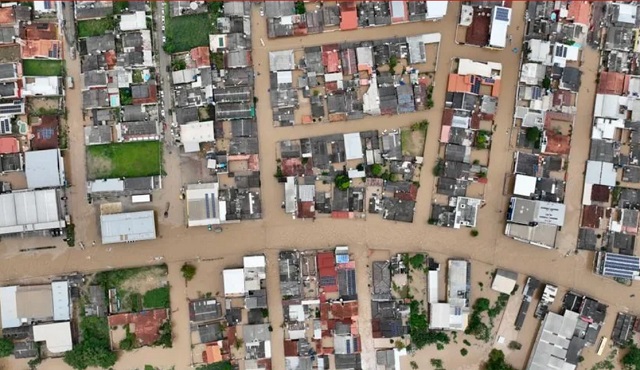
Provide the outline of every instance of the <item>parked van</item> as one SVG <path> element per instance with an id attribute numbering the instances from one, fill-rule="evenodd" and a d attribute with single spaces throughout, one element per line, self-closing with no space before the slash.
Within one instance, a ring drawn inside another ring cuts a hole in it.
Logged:
<path id="1" fill-rule="evenodd" d="M 144 194 L 140 195 L 132 195 L 131 197 L 131 201 L 133 204 L 140 203 L 146 203 L 151 202 L 151 195 L 149 194 Z"/>
<path id="2" fill-rule="evenodd" d="M 69 89 L 73 89 L 74 87 L 74 81 L 73 77 L 69 76 L 67 78 L 67 86 Z"/>

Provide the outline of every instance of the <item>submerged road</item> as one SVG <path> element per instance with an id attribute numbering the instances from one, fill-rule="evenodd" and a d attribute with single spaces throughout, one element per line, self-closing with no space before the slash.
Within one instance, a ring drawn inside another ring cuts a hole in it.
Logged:
<path id="1" fill-rule="evenodd" d="M 89 247 L 85 250 L 61 246 L 54 250 L 20 253 L 20 248 L 52 245 L 50 239 L 4 239 L 0 264 L 1 280 L 7 282 L 80 271 L 85 272 L 153 263 L 153 257 L 162 256 L 172 269 L 189 260 L 215 258 L 236 261 L 243 254 L 266 253 L 269 258 L 268 283 L 271 321 L 279 325 L 282 316 L 275 251 L 287 248 L 307 249 L 349 245 L 358 262 L 359 290 L 368 289 L 361 281 L 366 274 L 366 256 L 369 249 L 388 249 L 393 252 L 424 251 L 468 259 L 506 268 L 591 295 L 613 306 L 640 311 L 640 302 L 629 295 L 636 290 L 592 274 L 592 253 L 565 256 L 575 245 L 582 190 L 584 163 L 587 157 L 597 58 L 594 51 L 586 51 L 578 117 L 572 143 L 567 189 L 567 224 L 560 236 L 558 250 L 546 250 L 514 241 L 503 236 L 504 226 L 503 217 L 508 198 L 503 195 L 504 175 L 511 170 L 513 159 L 510 150 L 511 130 L 520 56 L 509 49 L 497 51 L 455 44 L 455 30 L 460 4 L 449 3 L 448 15 L 442 21 L 405 24 L 386 27 L 273 40 L 267 39 L 265 21 L 254 6 L 252 24 L 253 58 L 257 74 L 256 83 L 257 108 L 260 142 L 263 220 L 225 226 L 222 234 L 208 232 L 206 228 L 189 228 L 159 219 L 159 237 L 156 241 L 122 245 Z M 442 39 L 435 78 L 434 107 L 429 111 L 390 117 L 368 117 L 363 120 L 282 128 L 273 127 L 268 93 L 269 79 L 268 51 L 299 48 L 310 46 L 435 32 L 441 33 Z M 369 215 L 365 221 L 318 218 L 314 223 L 310 220 L 293 220 L 281 210 L 283 187 L 272 177 L 276 170 L 276 142 L 334 133 L 392 129 L 407 125 L 426 118 L 431 122 L 425 146 L 424 162 L 414 222 L 410 224 L 386 222 L 376 215 Z M 434 181 L 430 170 L 438 155 L 440 127 L 448 73 L 452 58 L 460 58 L 503 63 L 502 84 L 491 151 L 488 178 L 484 197 L 487 205 L 479 211 L 478 222 L 479 237 L 472 238 L 467 231 L 442 228 L 428 225 Z M 82 186 L 85 176 L 79 90 L 68 91 L 71 150 L 71 206 L 79 241 L 99 240 L 96 212 L 86 202 L 86 192 Z M 176 345 L 170 352 L 179 365 L 190 348 L 185 338 L 189 315 L 180 312 L 173 317 L 177 321 Z M 521 45 L 525 2 L 513 2 L 513 22 L 510 28 L 514 46 Z M 282 330 L 273 330 L 274 369 L 285 368 L 282 353 Z M 173 288 L 172 309 L 185 310 L 186 293 Z M 361 302 L 361 331 L 371 330 L 368 322 L 369 302 Z M 168 198 L 178 199 L 179 174 L 164 190 Z M 69 73 L 79 81 L 79 62 L 68 62 Z M 364 342 L 365 362 L 373 346 Z"/>

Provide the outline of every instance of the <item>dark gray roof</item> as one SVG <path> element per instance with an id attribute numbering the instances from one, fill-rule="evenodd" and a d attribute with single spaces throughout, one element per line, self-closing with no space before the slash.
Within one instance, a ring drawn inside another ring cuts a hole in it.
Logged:
<path id="1" fill-rule="evenodd" d="M 147 191 L 152 190 L 159 187 L 159 183 L 160 181 L 159 177 L 151 176 L 152 177 L 147 177 L 125 178 L 124 181 L 124 186 L 125 190 L 130 191 Z"/>
<path id="2" fill-rule="evenodd" d="M 266 1 L 265 4 L 265 16 L 271 18 L 283 17 L 293 15 L 294 13 L 294 6 L 293 2 L 289 1 Z"/>
<path id="3" fill-rule="evenodd" d="M 590 153 L 589 160 L 598 161 L 608 162 L 613 163 L 617 149 L 616 143 L 604 140 L 598 139 L 592 139 L 591 142 Z"/>
<path id="4" fill-rule="evenodd" d="M 145 84 L 141 84 L 143 85 L 131 85 L 131 90 L 132 98 L 135 99 L 144 99 L 149 98 L 149 86 Z"/>
<path id="5" fill-rule="evenodd" d="M 640 190 L 638 189 L 625 188 L 621 188 L 618 205 L 623 208 L 640 208 Z"/>
<path id="6" fill-rule="evenodd" d="M 189 302 L 189 309 L 190 321 L 195 322 L 202 322 L 214 320 L 222 318 L 222 308 L 219 302 L 214 299 L 207 298 L 203 299 L 194 300 Z"/>
<path id="7" fill-rule="evenodd" d="M 106 34 L 108 35 L 96 36 L 88 37 L 80 40 L 85 46 L 85 54 L 92 54 L 100 51 L 102 52 L 115 49 L 115 38 L 113 34 Z"/>
<path id="8" fill-rule="evenodd" d="M 0 27 L 0 43 L 13 43 L 14 39 L 16 35 L 16 29 L 13 27 Z"/>
<path id="9" fill-rule="evenodd" d="M 219 323 L 212 323 L 210 324 L 202 324 L 197 326 L 197 330 L 200 338 L 200 343 L 210 343 L 219 340 L 223 339 L 224 336 Z"/>
<path id="10" fill-rule="evenodd" d="M 252 92 L 250 87 L 246 86 L 242 86 L 240 87 L 228 87 L 224 88 L 214 89 L 214 99 L 217 103 L 240 102 L 247 102 L 251 101 L 251 96 Z"/>
<path id="11" fill-rule="evenodd" d="M 255 121 L 247 119 L 237 120 L 231 121 L 231 128 L 232 132 L 231 133 L 232 137 L 257 137 L 257 124 Z"/>
<path id="12" fill-rule="evenodd" d="M 126 137 L 133 136 L 153 136 L 158 135 L 158 125 L 157 121 L 131 121 L 129 122 L 122 122 L 121 124 L 123 131 L 122 135 Z"/>
<path id="13" fill-rule="evenodd" d="M 82 73 L 87 73 L 85 72 L 101 69 L 106 69 L 107 65 L 106 64 L 106 57 L 102 54 L 93 54 L 91 55 L 86 55 L 82 57 L 81 69 Z"/>
<path id="14" fill-rule="evenodd" d="M 562 78 L 562 83 L 564 87 L 574 92 L 578 92 L 581 82 L 581 72 L 578 68 L 572 67 L 565 67 L 563 71 Z"/>
<path id="15" fill-rule="evenodd" d="M 215 110 L 215 114 L 216 120 L 224 120 L 243 119 L 247 119 L 252 118 L 252 103 L 244 102 L 237 103 L 225 103 L 217 104 Z"/>
<path id="16" fill-rule="evenodd" d="M 0 79 L 6 79 L 15 78 L 17 77 L 16 68 L 15 64 L 11 63 L 2 63 L 4 64 L 0 64 Z"/>
<path id="17" fill-rule="evenodd" d="M 133 0 L 135 1 L 128 1 L 128 7 L 129 11 L 145 11 L 146 9 L 146 5 L 145 1 L 139 1 Z"/>
<path id="18" fill-rule="evenodd" d="M 147 119 L 147 113 L 143 111 L 142 106 L 128 105 L 129 106 L 124 106 L 119 109 L 121 109 L 122 119 L 124 121 L 142 121 Z"/>
<path id="19" fill-rule="evenodd" d="M 94 71 L 89 71 L 83 74 L 84 87 L 87 88 L 98 86 L 107 86 L 107 72 L 99 70 Z"/>
<path id="20" fill-rule="evenodd" d="M 339 269 L 338 272 L 338 286 L 339 290 L 340 298 L 346 300 L 357 300 L 356 278 L 355 269 Z"/>
<path id="21" fill-rule="evenodd" d="M 197 107 L 193 106 L 188 107 L 179 107 L 175 108 L 176 120 L 178 124 L 185 124 L 189 122 L 199 121 L 198 115 L 198 111 Z"/>
<path id="22" fill-rule="evenodd" d="M 470 172 L 471 168 L 471 164 L 459 162 L 449 161 L 445 161 L 444 164 L 443 177 L 447 177 L 455 179 L 465 178 L 469 177 Z"/>
<path id="23" fill-rule="evenodd" d="M 93 89 L 91 90 L 87 90 L 82 92 L 83 98 L 83 108 L 85 109 L 103 107 L 108 107 L 109 103 L 108 94 L 106 89 Z"/>
<path id="24" fill-rule="evenodd" d="M 463 162 L 467 159 L 467 155 L 468 147 L 460 145 L 451 144 L 447 144 L 445 150 L 445 161 Z"/>
<path id="25" fill-rule="evenodd" d="M 328 5 L 322 7 L 323 17 L 323 21 L 325 26 L 334 26 L 339 25 L 340 21 L 340 11 L 339 6 L 335 5 L 332 6 Z"/>
<path id="26" fill-rule="evenodd" d="M 598 239 L 596 235 L 596 231 L 594 229 L 586 228 L 580 228 L 579 230 L 578 237 L 577 248 L 583 250 L 588 250 L 595 251 L 597 245 Z"/>
<path id="27" fill-rule="evenodd" d="M 17 95 L 17 84 L 14 82 L 10 82 L 6 83 L 0 83 L 0 98 L 2 98 L 13 97 Z"/>
<path id="28" fill-rule="evenodd" d="M 437 181 L 437 193 L 450 196 L 465 196 L 466 194 L 467 188 L 469 181 L 455 178 L 439 177 Z"/>
<path id="29" fill-rule="evenodd" d="M 335 368 L 339 370 L 354 369 L 362 369 L 361 356 L 359 353 L 354 353 L 352 354 L 335 354 L 334 356 L 335 364 Z"/>
<path id="30" fill-rule="evenodd" d="M 229 155 L 250 154 L 258 154 L 259 150 L 258 139 L 254 137 L 250 138 L 241 137 L 239 138 L 231 138 L 229 145 Z"/>
<path id="31" fill-rule="evenodd" d="M 26 341 L 16 342 L 14 345 L 14 349 L 13 353 L 15 357 L 19 359 L 28 358 L 34 358 L 38 356 L 38 348 L 34 342 L 30 340 Z"/>
<path id="32" fill-rule="evenodd" d="M 124 33 L 121 37 L 124 49 L 125 48 L 133 48 L 142 47 L 144 42 L 141 32 L 127 32 L 129 33 Z"/>
<path id="33" fill-rule="evenodd" d="M 537 171 L 539 164 L 539 157 L 536 155 L 523 152 L 518 152 L 517 160 L 515 166 L 515 172 L 521 174 L 531 176 L 537 176 Z"/>
<path id="34" fill-rule="evenodd" d="M 89 3 L 85 6 L 75 6 L 76 19 L 81 20 L 104 18 L 106 16 L 113 13 L 113 6 L 111 2 L 107 1 L 103 1 L 99 2 L 86 2 Z M 91 4 L 99 4 L 99 6 L 95 6 Z"/>
<path id="35" fill-rule="evenodd" d="M 374 261 L 372 265 L 372 272 L 373 290 L 372 299 L 391 299 L 391 276 L 389 262 L 387 261 Z"/>
<path id="36" fill-rule="evenodd" d="M 234 86 L 247 85 L 252 86 L 254 82 L 254 74 L 252 69 L 248 68 L 238 68 L 236 69 L 232 69 L 227 71 L 225 77 L 225 85 L 230 86 Z"/>
<path id="37" fill-rule="evenodd" d="M 390 220 L 404 222 L 413 222 L 414 211 L 416 202 L 414 201 L 399 200 L 394 198 L 387 198 L 383 200 L 383 218 L 386 220 Z"/>

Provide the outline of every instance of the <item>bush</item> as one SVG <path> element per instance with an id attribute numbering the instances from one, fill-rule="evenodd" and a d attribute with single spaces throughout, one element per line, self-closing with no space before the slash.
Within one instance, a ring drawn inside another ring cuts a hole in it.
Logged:
<path id="1" fill-rule="evenodd" d="M 187 282 L 192 280 L 193 279 L 195 275 L 197 270 L 195 266 L 191 264 L 187 263 L 184 263 L 181 268 L 181 271 L 184 278 Z"/>
<path id="2" fill-rule="evenodd" d="M 170 308 L 170 298 L 169 287 L 165 286 L 147 291 L 143 297 L 143 308 Z"/>
<path id="3" fill-rule="evenodd" d="M 443 361 L 440 359 L 431 359 L 430 362 L 432 366 L 436 369 L 443 369 Z"/>
<path id="4" fill-rule="evenodd" d="M 416 370 L 419 368 L 416 362 L 415 361 L 411 361 L 410 364 L 411 369 Z"/>
<path id="5" fill-rule="evenodd" d="M 164 348 L 172 348 L 172 326 L 170 320 L 166 320 L 161 326 L 159 330 L 160 337 L 154 343 L 155 346 L 161 346 Z"/>
<path id="6" fill-rule="evenodd" d="M 512 366 L 506 363 L 504 353 L 500 350 L 492 349 L 489 355 L 489 358 L 485 364 L 484 370 L 516 370 Z"/>
<path id="7" fill-rule="evenodd" d="M 549 77 L 545 76 L 542 82 L 542 87 L 546 89 L 549 89 L 551 85 L 551 79 Z"/>
<path id="8" fill-rule="evenodd" d="M 635 344 L 630 344 L 628 351 L 624 356 L 621 361 L 623 365 L 627 368 L 635 370 L 640 370 L 640 348 Z"/>
<path id="9" fill-rule="evenodd" d="M 110 348 L 110 344 L 109 329 L 106 318 L 91 316 L 82 318 L 80 322 L 80 329 L 82 340 L 79 344 L 74 346 L 72 350 L 65 353 L 63 361 L 75 369 L 83 370 L 89 367 L 111 368 L 116 362 L 117 356 Z"/>
<path id="10" fill-rule="evenodd" d="M 463 357 L 467 355 L 468 354 L 468 350 L 466 348 L 462 348 L 460 351 L 460 353 Z"/>
<path id="11" fill-rule="evenodd" d="M 522 347 L 521 343 L 520 343 L 516 341 L 510 341 L 508 345 L 508 348 L 514 350 L 520 350 Z"/>
<path id="12" fill-rule="evenodd" d="M 375 164 L 371 166 L 371 172 L 374 177 L 379 177 L 382 175 L 383 171 L 383 169 L 382 165 L 378 164 Z"/>
<path id="13" fill-rule="evenodd" d="M 470 235 L 473 237 L 477 237 L 479 235 L 479 231 L 477 229 L 473 229 L 470 231 Z"/>
<path id="14" fill-rule="evenodd" d="M 336 187 L 341 190 L 347 190 L 350 186 L 350 181 L 349 176 L 343 173 L 336 176 L 334 182 Z"/>
<path id="15" fill-rule="evenodd" d="M 417 270 L 422 268 L 425 261 L 425 257 L 424 254 L 419 253 L 409 258 L 409 265 L 413 268 Z"/>
<path id="16" fill-rule="evenodd" d="M 296 1 L 295 4 L 295 13 L 301 15 L 306 13 L 306 10 L 305 5 L 303 1 Z"/>
<path id="17" fill-rule="evenodd" d="M 136 346 L 136 338 L 135 333 L 131 333 L 129 325 L 127 325 L 125 329 L 126 330 L 126 334 L 124 339 L 122 339 L 119 343 L 119 347 L 120 349 L 125 351 L 129 351 L 133 350 Z"/>
<path id="18" fill-rule="evenodd" d="M 13 354 L 14 348 L 14 344 L 12 340 L 4 337 L 0 337 L 0 357 L 7 357 Z"/>
<path id="19" fill-rule="evenodd" d="M 526 131 L 526 139 L 528 143 L 532 144 L 536 143 L 540 140 L 541 132 L 537 127 L 528 127 Z"/>
<path id="20" fill-rule="evenodd" d="M 389 61 L 389 68 L 390 72 L 394 72 L 393 71 L 397 65 L 398 61 L 398 60 L 397 56 L 393 55 L 391 55 Z"/>
<path id="21" fill-rule="evenodd" d="M 429 125 L 429 121 L 427 120 L 423 120 L 412 124 L 411 129 L 413 131 L 427 131 Z"/>

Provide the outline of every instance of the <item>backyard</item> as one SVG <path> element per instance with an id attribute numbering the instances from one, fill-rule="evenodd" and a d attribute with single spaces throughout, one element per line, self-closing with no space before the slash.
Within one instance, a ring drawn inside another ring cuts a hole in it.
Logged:
<path id="1" fill-rule="evenodd" d="M 150 141 L 146 142 L 121 143 L 87 146 L 87 169 L 89 179 L 122 178 L 132 178 L 159 175 L 161 174 L 162 144 L 157 141 Z"/>
<path id="2" fill-rule="evenodd" d="M 95 276 L 95 281 L 106 289 L 116 289 L 118 298 L 120 302 L 120 312 L 139 312 L 146 309 L 163 308 L 168 308 L 170 304 L 169 295 L 169 287 L 166 281 L 167 269 L 166 265 L 107 271 L 99 273 Z"/>
<path id="3" fill-rule="evenodd" d="M 211 2 L 209 5 L 209 12 L 200 14 L 189 15 L 185 15 L 177 17 L 166 17 L 166 35 L 167 41 L 164 46 L 165 51 L 170 54 L 188 51 L 193 48 L 200 46 L 209 46 L 209 34 L 213 34 L 217 33 L 217 19 L 222 10 L 222 2 Z M 169 13 L 169 3 L 165 3 L 167 13 Z"/>
<path id="4" fill-rule="evenodd" d="M 62 76 L 64 69 L 64 61 L 60 60 L 52 60 L 32 59 L 27 60 L 23 60 L 23 76 Z"/>
<path id="5" fill-rule="evenodd" d="M 112 15 L 102 19 L 89 20 L 83 21 L 79 21 L 77 25 L 77 33 L 79 38 L 104 35 L 108 31 L 114 31 L 116 24 L 116 22 Z"/>

